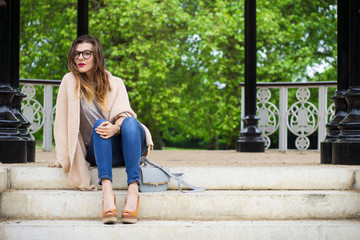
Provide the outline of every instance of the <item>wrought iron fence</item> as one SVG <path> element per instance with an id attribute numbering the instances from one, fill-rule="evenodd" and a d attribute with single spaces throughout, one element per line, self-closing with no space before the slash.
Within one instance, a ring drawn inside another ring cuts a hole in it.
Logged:
<path id="1" fill-rule="evenodd" d="M 315 147 L 312 149 L 319 149 L 320 143 L 325 139 L 326 131 L 325 124 L 333 117 L 335 109 L 334 104 L 330 102 L 327 94 L 334 95 L 336 84 L 335 80 L 330 82 L 290 83 L 257 83 L 257 113 L 259 117 L 259 128 L 263 132 L 262 136 L 265 141 L 266 148 L 274 148 L 284 152 L 289 149 L 288 145 L 294 145 L 294 148 L 300 150 L 307 150 L 315 143 L 311 143 L 314 134 L 317 134 Z M 20 79 L 22 92 L 28 96 L 23 100 L 22 108 L 23 114 L 31 123 L 29 131 L 32 136 L 42 129 L 43 133 L 43 150 L 48 151 L 53 149 L 52 143 L 53 141 L 53 121 L 56 107 L 53 100 L 54 96 L 54 88 L 57 88 L 61 81 L 59 80 L 46 80 Z M 42 86 L 43 102 L 39 101 L 35 97 L 37 93 L 35 86 Z M 241 107 L 242 117 L 245 109 L 244 98 L 244 84 L 241 84 L 242 88 L 242 105 Z M 294 142 L 290 141 L 294 138 Z"/>

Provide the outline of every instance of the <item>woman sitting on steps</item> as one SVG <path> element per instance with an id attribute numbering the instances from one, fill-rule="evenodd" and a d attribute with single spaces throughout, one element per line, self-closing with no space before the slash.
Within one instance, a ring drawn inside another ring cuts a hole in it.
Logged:
<path id="1" fill-rule="evenodd" d="M 148 129 L 137 121 L 135 112 L 131 109 L 125 85 L 121 79 L 113 76 L 105 70 L 105 61 L 100 41 L 95 37 L 85 35 L 79 37 L 73 42 L 68 55 L 68 65 L 70 72 L 64 76 L 59 89 L 56 105 L 56 115 L 54 129 L 54 136 L 56 145 L 57 161 L 49 167 L 62 167 L 64 172 L 68 174 L 68 180 L 71 186 L 79 190 L 96 190 L 96 186 L 90 184 L 89 166 L 98 166 L 98 184 L 102 185 L 102 218 L 104 223 L 117 223 L 116 199 L 112 186 L 112 166 L 126 166 L 128 192 L 121 216 L 123 223 L 136 223 L 138 215 L 139 201 L 138 184 L 140 180 L 140 166 L 139 159 L 142 155 L 146 155 L 153 146 L 151 135 Z"/>

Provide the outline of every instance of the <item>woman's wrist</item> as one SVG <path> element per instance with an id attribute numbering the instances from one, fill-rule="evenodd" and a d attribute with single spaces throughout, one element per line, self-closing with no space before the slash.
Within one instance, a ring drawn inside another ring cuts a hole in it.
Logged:
<path id="1" fill-rule="evenodd" d="M 119 135 L 121 130 L 121 127 L 119 125 L 115 124 L 116 127 L 117 125 L 118 129 L 115 134 L 115 135 Z"/>

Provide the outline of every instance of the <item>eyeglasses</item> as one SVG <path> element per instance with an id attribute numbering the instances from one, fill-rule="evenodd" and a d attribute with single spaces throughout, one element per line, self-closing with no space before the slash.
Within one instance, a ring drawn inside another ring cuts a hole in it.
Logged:
<path id="1" fill-rule="evenodd" d="M 89 59 L 91 57 L 91 53 L 94 51 L 85 50 L 87 51 L 79 52 L 75 52 L 74 57 L 74 59 L 79 59 L 80 57 L 80 55 L 82 55 L 84 59 Z"/>

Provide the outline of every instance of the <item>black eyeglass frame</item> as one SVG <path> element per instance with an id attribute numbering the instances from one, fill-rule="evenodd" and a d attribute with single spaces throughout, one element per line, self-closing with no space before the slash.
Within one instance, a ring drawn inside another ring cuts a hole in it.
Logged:
<path id="1" fill-rule="evenodd" d="M 91 58 L 91 56 L 94 51 L 87 50 L 82 52 L 77 52 L 77 50 L 74 54 L 74 59 L 79 59 L 81 55 L 83 55 L 81 56 L 85 59 L 87 59 Z M 86 58 L 84 55 L 84 53 L 85 53 L 88 52 L 90 53 L 89 57 Z M 75 56 L 78 55 L 78 57 Z"/>

